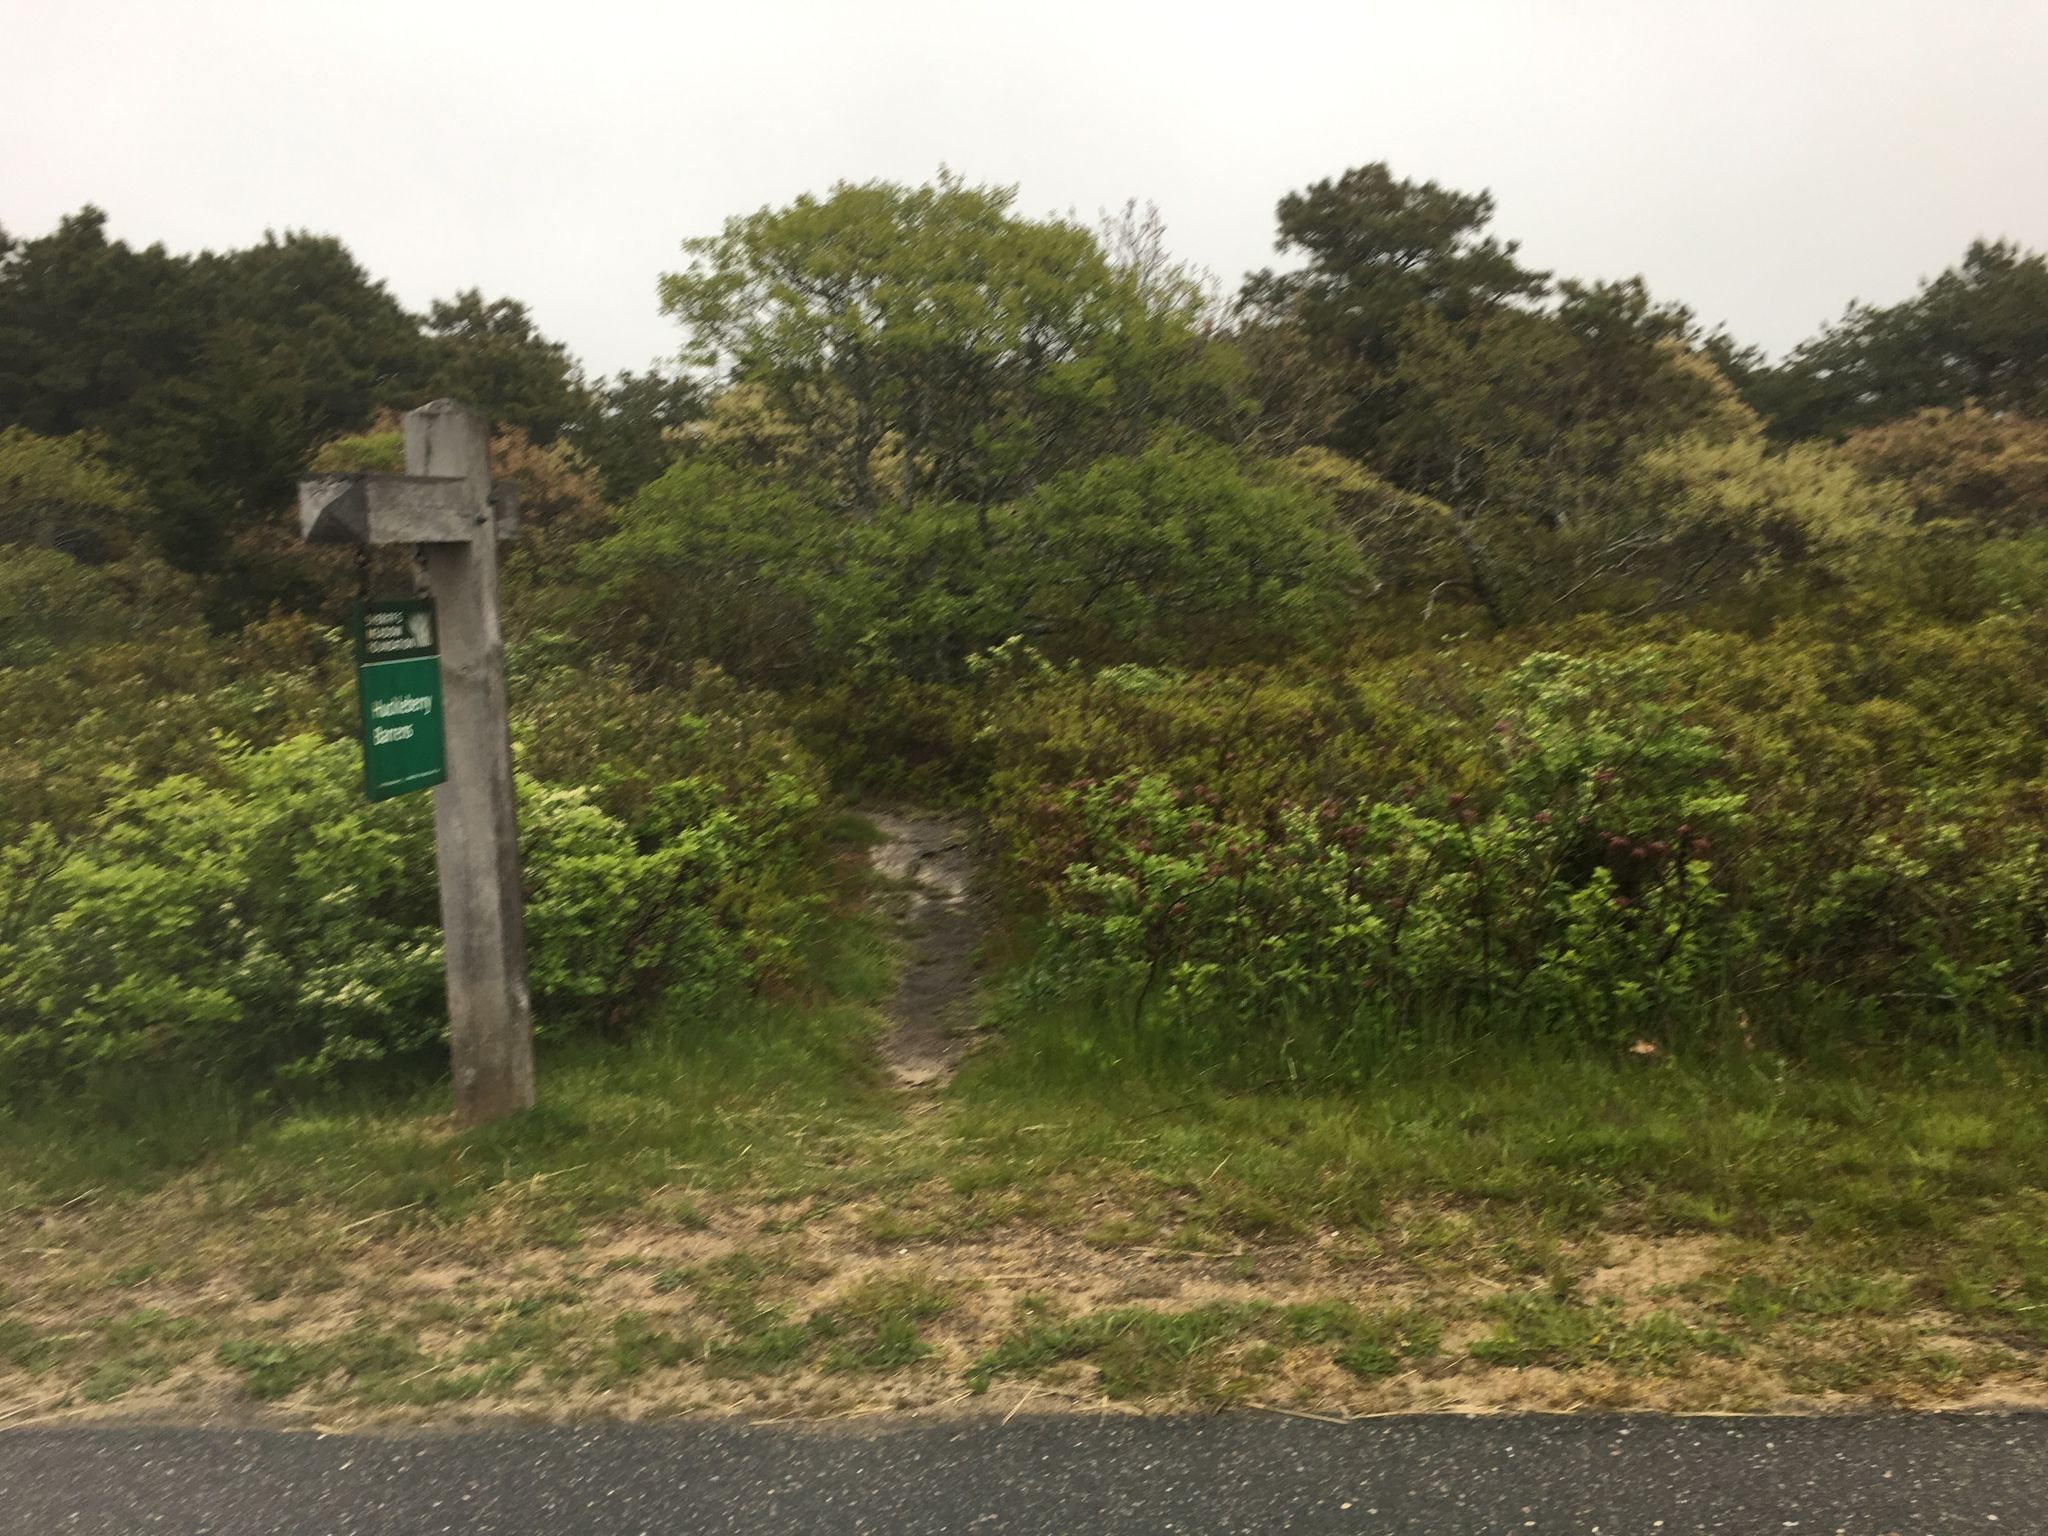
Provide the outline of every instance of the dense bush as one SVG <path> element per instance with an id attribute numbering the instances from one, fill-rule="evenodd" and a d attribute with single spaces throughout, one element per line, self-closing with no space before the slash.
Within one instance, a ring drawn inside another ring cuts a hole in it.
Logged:
<path id="1" fill-rule="evenodd" d="M 1031 980 L 1039 991 L 1092 993 L 1194 1043 L 1305 1045 L 1454 1026 L 1628 1042 L 1721 1024 L 1790 1041 L 1850 1024 L 1879 1029 L 2037 1028 L 2048 991 L 2048 840 L 2038 619 L 1939 627 L 1862 616 L 1789 627 L 1765 640 L 1699 631 L 1632 647 L 1618 634 L 1576 656 L 1543 652 L 1503 666 L 1498 645 L 1311 675 L 1067 676 L 1011 699 L 996 716 L 995 814 L 1020 894 L 1048 919 Z"/>
<path id="2" fill-rule="evenodd" d="M 969 656 L 1020 635 L 1062 659 L 1206 662 L 1288 654 L 1328 639 L 1341 625 L 1363 569 L 1356 547 L 1325 498 L 1299 477 L 1248 464 L 1215 443 L 1163 436 L 1133 455 L 1114 455 L 1045 481 L 1020 500 L 995 506 L 927 500 L 850 519 L 831 507 L 821 487 L 783 484 L 757 470 L 703 455 L 677 464 L 620 513 L 618 534 L 592 548 L 584 564 L 594 587 L 586 618 L 644 676 L 665 677 L 705 657 L 754 682 L 826 684 L 875 666 L 917 682 L 962 680 Z"/>
<path id="3" fill-rule="evenodd" d="M 40 822 L 66 837 L 84 834 L 107 802 L 130 787 L 188 773 L 218 783 L 215 767 L 223 741 L 268 745 L 305 730 L 329 736 L 351 730 L 354 712 L 346 649 L 338 634 L 297 619 L 275 619 L 219 639 L 197 626 L 150 628 L 128 639 L 71 645 L 30 665 L 0 668 L 0 844 L 12 842 Z"/>
<path id="4" fill-rule="evenodd" d="M 1278 232 L 1299 266 L 1250 276 L 1235 308 L 1217 304 L 1134 207 L 1099 231 L 1022 214 L 1006 187 L 853 185 L 732 220 L 662 284 L 702 376 L 588 386 L 518 304 L 465 293 L 412 317 L 324 236 L 187 259 L 109 242 L 96 210 L 0 251 L 0 327 L 27 347 L 0 400 L 0 1072 L 42 1086 L 123 1061 L 300 1080 L 425 1050 L 442 1029 L 424 800 L 372 808 L 354 790 L 347 651 L 331 627 L 361 580 L 402 590 L 409 552 L 307 551 L 290 515 L 293 476 L 401 466 L 393 404 L 463 392 L 498 420 L 494 472 L 518 483 L 524 531 L 503 569 L 537 998 L 543 1029 L 627 1028 L 662 994 L 689 1000 L 790 970 L 825 876 L 821 807 L 836 790 L 985 800 L 1020 911 L 1045 919 L 1032 983 L 1105 1000 L 1184 1045 L 1303 1049 L 1442 1028 L 1556 1032 L 1613 1042 L 1726 1024 L 1739 1035 L 2036 1028 L 2046 999 L 2048 456 L 2037 254 L 1982 243 L 1905 305 L 1859 310 L 1775 369 L 1634 280 L 1588 284 L 1527 269 L 1490 227 L 1493 201 L 1369 165 L 1283 199 Z"/>
<path id="5" fill-rule="evenodd" d="M 121 1063 L 180 1064 L 257 1078 L 316 1079 L 354 1063 L 409 1057 L 445 1032 L 430 803 L 420 796 L 374 805 L 361 798 L 356 747 L 301 735 L 269 748 L 224 750 L 213 783 L 185 775 L 125 793 L 103 813 L 92 837 L 65 844 L 45 826 L 9 848 L 0 902 L 0 1079 L 19 1087 Z M 714 785 L 677 779 L 654 790 L 641 836 L 584 791 L 521 779 L 521 817 L 535 1019 L 543 1035 L 615 1025 L 664 990 L 688 1002 L 754 982 L 777 964 L 808 903 L 787 881 L 785 837 L 818 803 L 794 780 L 772 784 L 768 813 L 723 808 Z"/>

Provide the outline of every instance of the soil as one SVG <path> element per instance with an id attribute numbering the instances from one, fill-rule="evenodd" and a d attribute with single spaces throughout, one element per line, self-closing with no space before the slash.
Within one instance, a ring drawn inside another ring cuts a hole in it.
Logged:
<path id="1" fill-rule="evenodd" d="M 906 1090 L 931 1091 L 945 1086 L 972 1040 L 975 1021 L 975 958 L 983 937 L 983 911 L 977 890 L 974 823 L 962 815 L 908 808 L 869 808 L 865 813 L 884 837 L 869 851 L 872 868 L 889 884 L 886 897 L 898 919 L 907 951 L 898 983 L 885 1008 L 892 1025 L 881 1043 L 882 1059 L 895 1081 Z"/>

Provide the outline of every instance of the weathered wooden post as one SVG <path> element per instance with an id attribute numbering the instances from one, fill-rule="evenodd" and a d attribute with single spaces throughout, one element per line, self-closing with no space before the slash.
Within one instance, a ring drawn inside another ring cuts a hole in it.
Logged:
<path id="1" fill-rule="evenodd" d="M 516 510 L 508 487 L 493 488 L 489 473 L 489 427 L 483 417 L 457 402 L 440 399 L 407 414 L 404 420 L 406 475 L 331 475 L 300 481 L 301 532 L 310 543 L 416 544 L 417 587 L 431 598 L 438 646 L 445 774 L 435 786 L 436 839 L 457 1120 L 469 1126 L 531 1108 L 535 1101 L 531 1018 L 498 582 L 497 541 L 516 531 Z M 368 686 L 364 687 L 366 753 L 385 731 L 373 725 Z M 431 716 L 433 702 L 423 696 L 404 702 Z M 399 793 L 406 785 L 395 778 L 381 793 Z M 358 618 L 364 635 L 370 634 L 368 609 Z M 360 660 L 375 647 L 359 639 Z M 380 793 L 373 769 L 370 793 Z"/>

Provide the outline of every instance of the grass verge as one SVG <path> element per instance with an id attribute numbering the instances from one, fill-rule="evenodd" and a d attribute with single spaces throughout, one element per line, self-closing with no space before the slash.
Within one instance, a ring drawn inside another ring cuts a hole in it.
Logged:
<path id="1" fill-rule="evenodd" d="M 1085 1020 L 1018 1024 L 929 1106 L 880 1087 L 871 1052 L 890 957 L 879 935 L 849 928 L 817 996 L 668 1020 L 630 1043 L 548 1051 L 543 1112 L 472 1134 L 451 1130 L 439 1086 L 363 1087 L 349 1097 L 258 1110 L 221 1095 L 89 1105 L 0 1119 L 0 1242 L 11 1255 L 0 1312 L 0 1424 L 58 1412 L 283 1412 L 339 1422 L 463 1413 L 835 1412 L 1041 1395 L 1162 1406 L 1271 1402 L 1330 1412 L 1392 1407 L 1612 1404 L 1701 1407 L 2038 1400 L 2048 1339 L 2048 1060 L 2026 1052 L 1791 1060 L 1746 1050 L 1685 1057 L 1468 1049 L 1394 1059 L 1365 1087 L 1205 1084 L 1071 1048 Z"/>

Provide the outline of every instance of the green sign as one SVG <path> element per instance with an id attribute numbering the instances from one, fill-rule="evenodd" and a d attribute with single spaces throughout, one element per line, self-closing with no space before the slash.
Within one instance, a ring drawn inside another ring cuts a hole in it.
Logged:
<path id="1" fill-rule="evenodd" d="M 441 783 L 446 779 L 440 658 L 435 607 L 431 598 L 359 602 L 355 611 L 355 635 L 366 792 L 372 801 L 381 800 Z"/>

